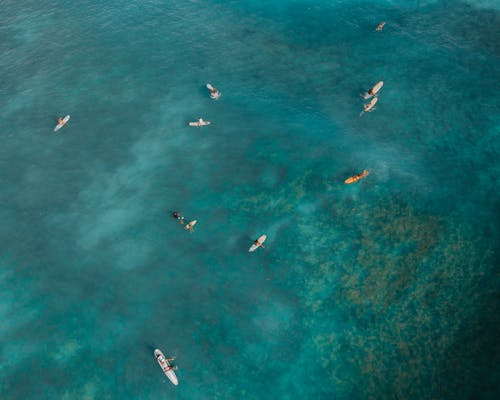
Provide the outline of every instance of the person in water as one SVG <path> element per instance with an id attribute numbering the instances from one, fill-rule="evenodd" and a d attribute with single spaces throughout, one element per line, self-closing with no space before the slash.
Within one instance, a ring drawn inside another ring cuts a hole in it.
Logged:
<path id="1" fill-rule="evenodd" d="M 180 215 L 176 210 L 175 212 L 173 212 L 174 219 L 175 217 L 179 222 L 179 223 L 183 224 L 185 223 L 184 218 L 184 217 Z"/>

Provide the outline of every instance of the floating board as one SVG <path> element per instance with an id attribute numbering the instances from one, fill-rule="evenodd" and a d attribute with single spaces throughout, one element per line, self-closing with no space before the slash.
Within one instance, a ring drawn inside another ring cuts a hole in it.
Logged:
<path id="1" fill-rule="evenodd" d="M 159 349 L 155 349 L 154 354 L 156 358 L 164 373 L 173 384 L 177 386 L 178 384 L 178 380 L 176 375 L 173 369 L 169 369 L 170 365 L 168 360 L 167 360 L 163 354 Z"/>
<path id="2" fill-rule="evenodd" d="M 198 121 L 194 122 L 189 122 L 189 126 L 201 127 L 202 126 L 210 125 L 212 123 L 209 121 L 203 121 L 201 122 Z"/>
<path id="3" fill-rule="evenodd" d="M 253 252 L 264 243 L 267 238 L 267 236 L 266 235 L 262 235 L 255 241 L 259 244 L 257 244 L 254 242 L 251 247 L 250 247 L 248 251 L 251 252 Z"/>
<path id="4" fill-rule="evenodd" d="M 377 26 L 376 30 L 379 31 L 381 31 L 385 25 L 386 23 L 387 22 L 382 22 Z"/>
<path id="5" fill-rule="evenodd" d="M 220 92 L 209 83 L 207 83 L 206 87 L 210 92 L 210 96 L 211 98 L 216 100 L 220 98 L 221 94 Z"/>
<path id="6" fill-rule="evenodd" d="M 54 132 L 55 132 L 62 128 L 70 119 L 70 115 L 68 115 L 63 118 L 63 123 L 61 124 L 57 124 L 55 128 L 54 127 Z"/>
<path id="7" fill-rule="evenodd" d="M 366 170 L 364 170 L 361 174 L 355 175 L 345 180 L 345 184 L 350 184 L 354 183 L 367 176 L 370 173 Z"/>
<path id="8" fill-rule="evenodd" d="M 383 81 L 381 81 L 379 82 L 367 92 L 365 93 L 364 98 L 367 99 L 371 98 L 371 97 L 376 95 L 379 92 L 383 85 L 384 84 Z"/>
<path id="9" fill-rule="evenodd" d="M 378 100 L 377 96 L 376 98 L 375 96 L 370 102 L 364 105 L 364 112 L 368 112 L 373 109 Z"/>
<path id="10" fill-rule="evenodd" d="M 192 220 L 194 221 L 190 221 L 187 225 L 186 223 L 185 229 L 187 230 L 191 229 L 196 225 L 197 221 L 198 220 Z"/>

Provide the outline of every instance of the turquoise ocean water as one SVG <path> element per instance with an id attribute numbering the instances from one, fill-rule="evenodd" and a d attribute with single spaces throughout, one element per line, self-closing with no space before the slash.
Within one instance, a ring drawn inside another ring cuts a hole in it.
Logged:
<path id="1" fill-rule="evenodd" d="M 1 0 L 0 5 L 0 201 L 0 399 L 494 399 L 500 395 L 499 303 L 500 127 L 500 7 L 496 1 L 290 1 L 145 0 L 141 1 L 51 0 Z M 169 384 L 151 353 L 156 347 L 177 358 L 179 387 Z M 360 116 L 362 92 L 381 79 L 385 82 L 375 112 Z M 170 215 L 174 209 L 199 223 L 190 235 Z M 248 245 L 262 233 L 268 234 L 267 247 L 249 255 Z M 371 175 L 355 185 L 345 186 L 342 180 L 367 168 Z M 52 133 L 57 117 L 71 113 L 71 121 L 57 134 Z M 209 81 L 223 93 L 221 100 L 211 101 L 204 86 Z M 186 123 L 201 116 L 213 124 L 201 129 L 189 128 Z M 373 31 L 380 21 L 388 21 L 382 32 Z"/>

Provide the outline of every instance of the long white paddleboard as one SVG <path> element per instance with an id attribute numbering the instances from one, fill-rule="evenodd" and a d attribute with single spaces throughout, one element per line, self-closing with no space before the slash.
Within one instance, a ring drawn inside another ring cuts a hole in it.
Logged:
<path id="1" fill-rule="evenodd" d="M 70 115 L 68 115 L 63 118 L 63 123 L 57 124 L 55 128 L 54 127 L 54 132 L 55 132 L 62 128 L 70 119 Z"/>
<path id="2" fill-rule="evenodd" d="M 154 349 L 154 354 L 156 358 L 164 373 L 173 384 L 177 386 L 178 384 L 178 380 L 176 375 L 168 361 L 163 354 L 160 349 Z"/>
<path id="3" fill-rule="evenodd" d="M 209 83 L 208 82 L 206 86 L 210 93 L 210 97 L 215 100 L 219 99 L 221 95 L 221 93 Z"/>
<path id="4" fill-rule="evenodd" d="M 249 249 L 248 251 L 250 252 L 254 252 L 257 248 L 262 246 L 262 245 L 265 241 L 267 238 L 267 236 L 266 235 L 262 235 L 255 241 Z"/>
<path id="5" fill-rule="evenodd" d="M 367 99 L 372 98 L 370 97 L 376 96 L 382 87 L 384 83 L 385 82 L 381 81 L 379 82 L 367 92 L 364 94 L 364 98 Z"/>
<path id="6" fill-rule="evenodd" d="M 204 121 L 189 122 L 189 126 L 201 127 L 202 126 L 210 125 L 212 123 L 209 121 L 202 120 Z"/>

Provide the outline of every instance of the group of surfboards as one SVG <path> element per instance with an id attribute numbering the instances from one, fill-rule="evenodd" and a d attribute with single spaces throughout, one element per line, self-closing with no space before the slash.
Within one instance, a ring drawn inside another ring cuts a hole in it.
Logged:
<path id="1" fill-rule="evenodd" d="M 218 100 L 221 96 L 221 94 L 219 90 L 214 87 L 209 83 L 208 84 L 207 82 L 206 87 L 210 92 L 210 97 L 215 100 Z M 211 123 L 210 121 L 202 120 L 204 119 L 200 117 L 197 121 L 189 122 L 188 124 L 189 126 L 200 127 L 210 125 Z"/>
<path id="2" fill-rule="evenodd" d="M 178 385 L 178 380 L 174 370 L 177 368 L 170 363 L 175 358 L 166 358 L 160 349 L 154 349 L 154 356 L 167 377 L 174 385 Z M 374 107 L 378 100 L 378 94 L 384 83 L 380 81 L 365 93 L 362 95 L 365 100 L 371 99 L 370 103 L 364 104 L 362 113 L 374 111 Z M 193 220 L 185 224 L 184 217 L 177 212 L 173 212 L 173 216 L 183 225 L 185 230 L 192 232 L 194 227 L 197 223 L 197 220 Z M 247 252 L 253 252 L 260 247 L 264 248 L 264 243 L 267 237 L 264 233 L 254 241 Z M 361 173 L 353 175 L 344 181 L 345 184 L 352 184 L 364 178 L 369 174 L 369 170 L 363 170 Z M 218 100 L 221 96 L 220 91 L 214 87 L 208 82 L 206 86 L 210 93 L 210 97 L 214 100 Z M 59 117 L 53 132 L 58 131 L 67 124 L 70 119 L 70 115 L 66 115 L 64 118 Z M 188 126 L 199 127 L 206 126 L 212 123 L 200 117 L 197 121 L 189 122 Z M 384 21 L 377 26 L 376 30 L 381 31 L 386 23 Z"/>
<path id="3" fill-rule="evenodd" d="M 365 112 L 370 112 L 374 111 L 375 108 L 374 108 L 378 100 L 378 93 L 384 84 L 383 81 L 380 81 L 365 93 L 363 96 L 364 99 L 373 99 L 368 103 L 364 104 L 363 109 L 363 110 L 360 115 L 361 115 Z"/>
<path id="4" fill-rule="evenodd" d="M 373 87 L 363 94 L 363 99 L 367 100 L 371 98 L 371 101 L 363 105 L 363 110 L 359 116 L 366 112 L 371 112 L 375 110 L 375 106 L 378 101 L 378 96 L 379 92 L 384 85 L 384 81 L 380 81 L 373 86 Z M 369 170 L 364 170 L 360 173 L 350 177 L 345 180 L 345 184 L 351 184 L 357 182 L 365 177 L 369 174 Z M 376 31 L 381 31 L 387 22 L 382 22 L 376 27 Z"/>
<path id="5" fill-rule="evenodd" d="M 267 238 L 265 234 L 260 236 L 253 242 L 248 251 L 253 252 L 260 247 L 265 248 L 263 244 Z M 218 100 L 221 96 L 220 91 L 214 87 L 208 82 L 205 87 L 209 90 L 211 99 Z M 205 121 L 201 117 L 196 121 L 187 123 L 190 126 L 198 127 L 205 126 L 212 123 L 209 121 Z M 194 220 L 185 225 L 185 229 L 193 233 L 193 228 L 197 221 L 198 220 Z M 173 217 L 179 220 L 180 224 L 184 224 L 184 218 L 176 211 L 173 212 Z"/>
<path id="6" fill-rule="evenodd" d="M 168 362 L 175 360 L 172 358 L 166 358 L 160 350 L 156 349 L 154 354 L 159 364 L 167 377 L 174 385 L 178 385 L 178 380 L 174 371 L 175 367 Z M 374 107 L 378 100 L 378 94 L 384 83 L 380 81 L 365 93 L 363 95 L 363 99 L 372 99 L 369 103 L 365 104 L 362 112 L 370 112 L 374 110 Z M 353 175 L 344 181 L 345 184 L 352 184 L 368 176 L 369 171 L 364 169 L 361 173 Z M 264 248 L 264 243 L 267 237 L 264 233 L 253 242 L 248 251 L 253 252 L 260 247 Z M 210 93 L 210 97 L 215 100 L 219 100 L 221 93 L 208 82 L 206 86 Z M 205 121 L 200 117 L 197 121 L 189 122 L 189 126 L 199 127 L 211 124 L 211 121 Z M 193 220 L 185 225 L 185 229 L 193 233 L 193 228 L 197 221 L 198 220 Z M 181 224 L 184 224 L 184 218 L 176 210 L 173 214 L 174 218 L 178 219 Z M 382 22 L 377 26 L 376 30 L 381 31 L 386 23 Z M 60 129 L 61 128 L 57 126 L 55 130 Z"/>
<path id="7" fill-rule="evenodd" d="M 363 94 L 363 98 L 367 100 L 371 98 L 371 101 L 363 105 L 363 111 L 359 114 L 361 115 L 366 112 L 371 112 L 375 110 L 375 106 L 378 101 L 378 93 L 384 84 L 383 81 L 380 81 L 365 93 Z M 382 31 L 383 27 L 385 26 L 386 22 L 382 22 L 376 27 L 376 31 Z"/>

